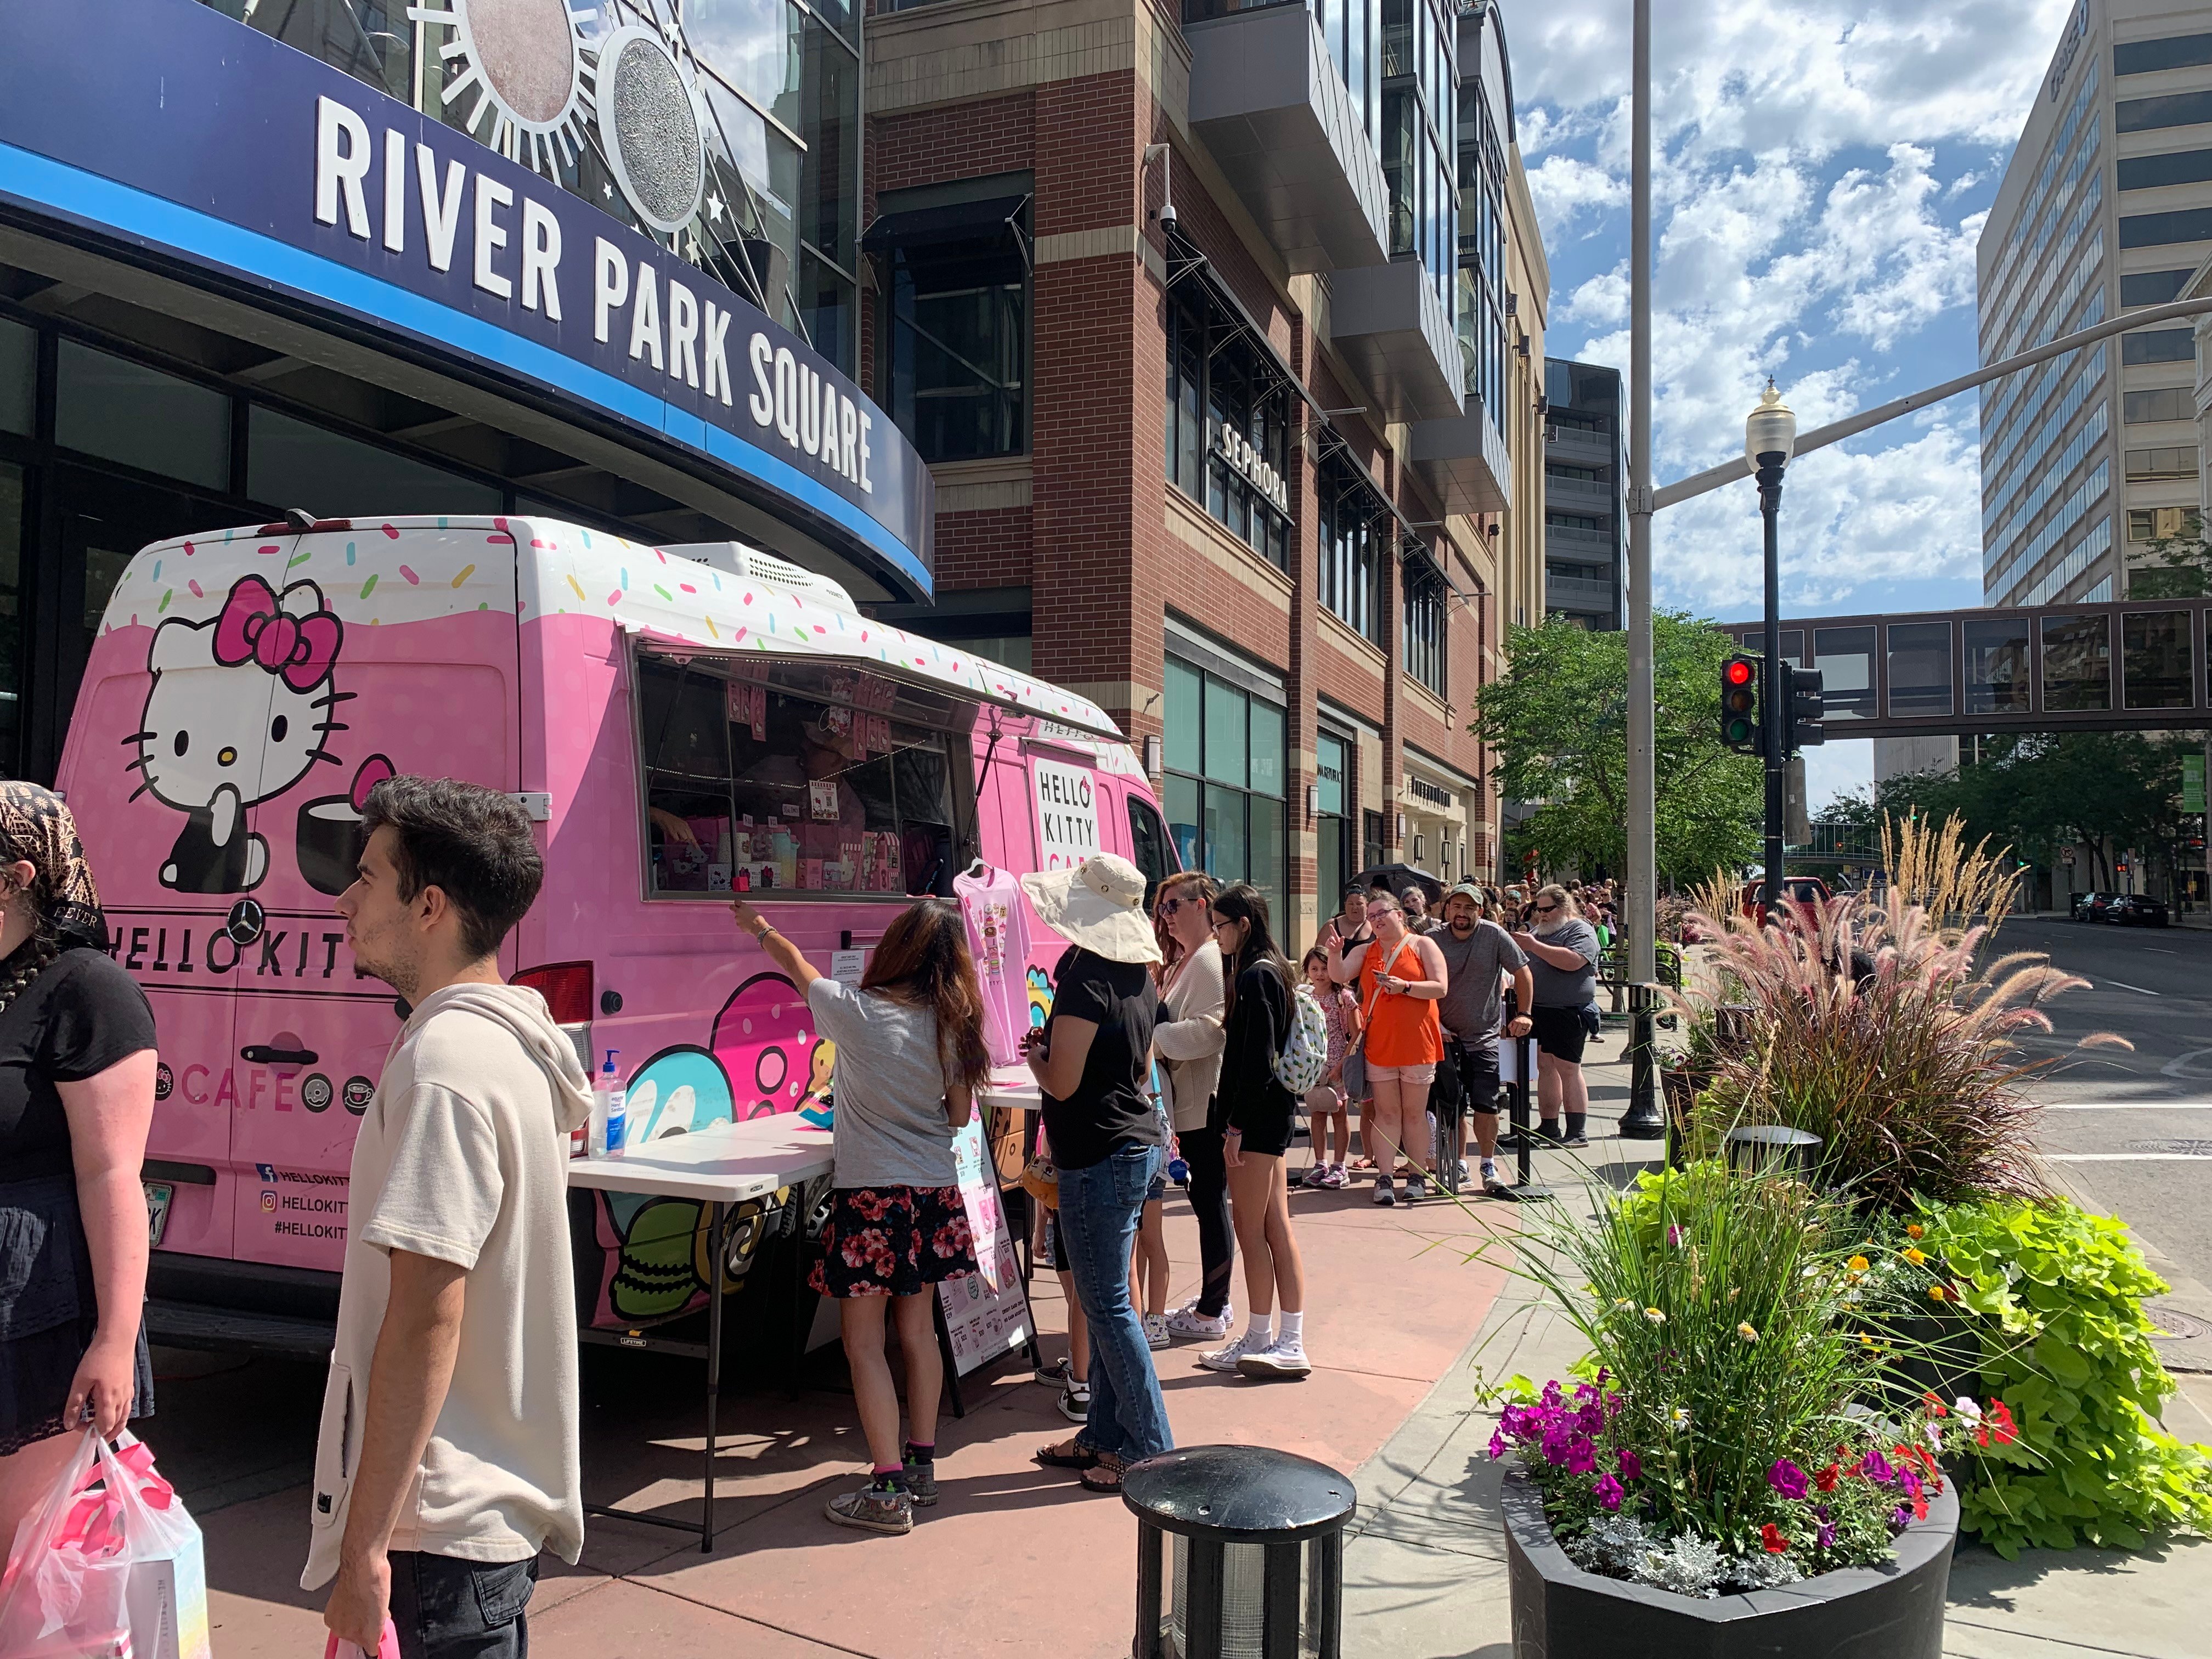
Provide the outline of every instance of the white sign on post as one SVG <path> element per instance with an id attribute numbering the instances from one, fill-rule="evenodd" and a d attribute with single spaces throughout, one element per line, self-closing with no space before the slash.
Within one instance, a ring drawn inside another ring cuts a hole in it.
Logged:
<path id="1" fill-rule="evenodd" d="M 1032 783 L 1038 843 L 1038 869 L 1048 871 L 1075 866 L 1101 849 L 1093 775 L 1090 769 L 1040 757 L 1032 760 Z"/>
<path id="2" fill-rule="evenodd" d="M 955 1135 L 953 1146 L 957 1176 L 981 1273 L 939 1284 L 938 1289 L 957 1374 L 964 1376 L 996 1357 L 1024 1346 L 1033 1335 L 1033 1323 L 1011 1232 L 1006 1225 L 996 1175 L 984 1143 L 980 1110 Z"/>

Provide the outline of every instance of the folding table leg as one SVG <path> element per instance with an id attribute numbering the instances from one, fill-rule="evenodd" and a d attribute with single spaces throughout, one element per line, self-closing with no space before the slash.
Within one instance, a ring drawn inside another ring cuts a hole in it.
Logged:
<path id="1" fill-rule="evenodd" d="M 708 1341 L 706 1419 L 702 1553 L 711 1553 L 714 1533 L 714 1517 L 718 1407 L 725 1293 L 727 1205 L 717 1201 L 711 1209 L 709 1246 L 712 1261 Z"/>
<path id="2" fill-rule="evenodd" d="M 930 1292 L 932 1298 L 934 1329 L 941 1357 L 945 1390 L 951 1402 L 956 1420 L 964 1418 L 964 1407 L 960 1385 L 957 1360 L 951 1343 L 942 1297 L 936 1286 L 931 1286 Z"/>

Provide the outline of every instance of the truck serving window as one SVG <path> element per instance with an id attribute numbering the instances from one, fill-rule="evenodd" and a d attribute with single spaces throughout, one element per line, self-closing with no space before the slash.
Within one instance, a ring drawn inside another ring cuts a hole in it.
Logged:
<path id="1" fill-rule="evenodd" d="M 744 891 L 795 896 L 945 894 L 975 835 L 968 735 L 975 711 L 954 699 L 860 671 L 776 660 L 699 658 L 679 662 L 642 653 L 638 659 L 642 772 L 646 780 L 649 894 L 665 896 Z"/>

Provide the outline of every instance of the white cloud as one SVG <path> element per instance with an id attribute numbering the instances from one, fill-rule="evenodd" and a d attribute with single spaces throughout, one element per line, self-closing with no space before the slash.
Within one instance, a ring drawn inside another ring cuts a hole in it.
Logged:
<path id="1" fill-rule="evenodd" d="M 1527 181 L 1540 221 L 1547 248 L 1558 248 L 1579 216 L 1590 208 L 1626 208 L 1629 199 L 1628 182 L 1593 164 L 1562 155 L 1551 155 L 1527 173 Z"/>

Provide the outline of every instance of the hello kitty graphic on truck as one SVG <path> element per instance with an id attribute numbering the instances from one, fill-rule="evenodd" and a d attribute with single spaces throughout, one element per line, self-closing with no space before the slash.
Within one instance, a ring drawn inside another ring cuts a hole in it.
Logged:
<path id="1" fill-rule="evenodd" d="M 129 767 L 143 774 L 139 790 L 186 814 L 186 822 L 158 877 L 163 887 L 190 893 L 246 892 L 260 885 L 270 868 L 266 839 L 247 827 L 247 808 L 289 791 L 319 761 L 337 763 L 324 739 L 344 726 L 331 712 L 352 694 L 334 690 L 331 680 L 344 629 L 313 580 L 295 583 L 278 594 L 258 575 L 246 575 L 233 584 L 221 613 L 201 623 L 173 617 L 156 627 L 148 662 L 152 677 L 140 729 L 125 740 L 139 751 Z"/>

